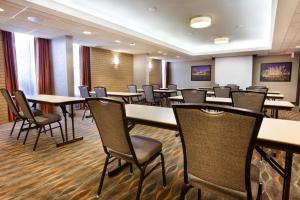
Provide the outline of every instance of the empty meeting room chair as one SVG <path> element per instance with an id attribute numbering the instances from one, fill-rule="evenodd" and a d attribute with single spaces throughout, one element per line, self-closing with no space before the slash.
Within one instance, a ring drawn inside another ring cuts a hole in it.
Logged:
<path id="1" fill-rule="evenodd" d="M 212 192 L 226 199 L 245 199 L 249 200 L 261 198 L 262 190 L 262 185 L 259 180 L 260 171 L 258 167 L 251 165 L 251 161 L 255 144 L 263 117 L 262 113 L 252 111 L 239 108 L 235 108 L 226 106 L 217 106 L 206 104 L 182 104 L 180 105 L 174 105 L 173 108 L 178 126 L 182 143 L 184 167 L 184 184 L 182 188 L 180 199 L 183 200 L 189 189 L 193 187 L 198 188 L 198 195 L 201 200 L 201 192 Z M 205 110 L 218 110 L 218 113 L 212 113 Z"/>
<path id="2" fill-rule="evenodd" d="M 205 90 L 186 89 L 183 89 L 181 92 L 183 97 L 184 103 L 205 103 L 206 101 L 206 95 L 207 91 Z"/>
<path id="3" fill-rule="evenodd" d="M 94 87 L 95 95 L 95 96 L 99 98 L 103 97 L 107 97 L 107 91 L 105 87 L 97 86 L 98 87 Z"/>
<path id="4" fill-rule="evenodd" d="M 230 96 L 231 88 L 226 86 L 224 87 L 215 87 L 213 88 L 215 95 L 215 97 L 230 98 Z"/>
<path id="5" fill-rule="evenodd" d="M 254 91 L 267 93 L 268 92 L 268 88 L 264 86 L 250 86 L 245 89 L 248 91 Z"/>
<path id="6" fill-rule="evenodd" d="M 153 90 L 153 85 L 143 85 L 144 95 L 145 93 L 145 99 L 146 103 L 150 104 L 151 105 L 161 105 L 161 98 L 159 96 L 155 96 L 153 91 L 154 89 Z"/>
<path id="7" fill-rule="evenodd" d="M 78 86 L 80 93 L 81 97 L 84 98 L 88 98 L 90 97 L 89 90 L 88 86 L 87 86 L 81 85 L 83 86 Z M 82 117 L 82 121 L 85 117 L 86 112 L 88 109 L 88 107 L 86 103 L 82 103 L 84 104 L 84 112 Z"/>
<path id="8" fill-rule="evenodd" d="M 178 95 L 177 92 L 177 85 L 175 84 L 169 84 L 168 86 L 168 90 L 175 90 L 176 92 L 170 94 L 170 96 L 177 96 Z"/>
<path id="9" fill-rule="evenodd" d="M 266 93 L 262 92 L 250 91 L 233 91 L 232 93 L 231 91 L 231 95 L 233 106 L 236 107 L 243 108 L 251 110 L 258 112 L 262 112 L 263 110 L 264 104 L 266 97 Z"/>
<path id="10" fill-rule="evenodd" d="M 235 84 L 227 84 L 226 86 L 231 88 L 231 91 L 239 91 L 239 86 Z"/>
<path id="11" fill-rule="evenodd" d="M 153 90 L 159 90 L 160 89 L 160 85 L 158 84 L 152 84 L 153 88 Z M 154 91 L 154 95 L 157 99 L 161 98 L 161 93 L 155 93 Z"/>
<path id="12" fill-rule="evenodd" d="M 140 199 L 141 192 L 144 179 L 157 167 L 161 165 L 162 169 L 163 186 L 166 186 L 164 158 L 162 151 L 162 144 L 160 141 L 147 137 L 136 135 L 130 135 L 127 126 L 127 122 L 124 103 L 120 101 L 109 99 L 97 98 L 86 99 L 96 123 L 102 143 L 103 149 L 106 155 L 105 163 L 103 169 L 98 190 L 98 198 L 101 193 L 102 188 L 108 164 L 114 160 L 119 159 L 131 164 L 130 165 L 132 171 L 132 164 L 137 166 L 137 168 L 140 172 L 140 178 L 137 191 L 136 200 Z M 161 162 L 154 165 L 150 165 L 160 156 Z M 145 172 L 148 165 L 153 166 L 148 170 L 148 173 Z"/>
<path id="13" fill-rule="evenodd" d="M 142 103 L 144 100 L 145 99 L 144 96 L 134 96 L 136 97 L 131 97 L 131 102 L 134 103 Z M 128 92 L 133 93 L 138 93 L 137 88 L 137 86 L 135 85 L 130 85 L 126 86 L 128 87 Z"/>
<path id="14" fill-rule="evenodd" d="M 29 124 L 29 128 L 27 130 L 24 140 L 23 144 L 27 143 L 26 142 L 29 131 L 32 125 L 36 125 L 36 128 L 38 128 L 38 133 L 33 149 L 35 152 L 38 142 L 41 133 L 44 132 L 46 133 L 46 125 L 49 125 L 49 129 L 52 135 L 52 129 L 59 128 L 60 128 L 61 136 L 63 141 L 64 141 L 64 137 L 60 121 L 61 121 L 61 116 L 56 114 L 45 114 L 38 116 L 34 116 L 30 108 L 27 100 L 23 92 L 19 90 L 18 89 L 15 93 L 15 98 L 18 105 L 20 106 L 21 110 Z M 52 127 L 51 124 L 55 124 L 53 123 L 58 123 L 58 127 Z"/>
<path id="15" fill-rule="evenodd" d="M 22 112 L 19 112 L 19 110 L 11 96 L 8 90 L 4 88 L 1 88 L 0 90 L 11 112 L 13 113 L 14 117 L 15 117 L 13 126 L 10 133 L 10 137 L 13 133 L 14 129 L 17 122 L 22 121 L 22 124 L 19 131 L 17 139 L 19 139 L 20 135 L 24 125 L 25 125 L 26 119 L 26 118 Z M 31 110 L 34 116 L 38 116 L 43 114 L 42 111 L 35 108 L 31 108 Z"/>

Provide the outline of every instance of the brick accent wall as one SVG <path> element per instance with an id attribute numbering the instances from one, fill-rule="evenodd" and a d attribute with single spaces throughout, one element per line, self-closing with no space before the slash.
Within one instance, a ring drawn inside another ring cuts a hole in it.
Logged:
<path id="1" fill-rule="evenodd" d="M 0 30 L 0 88 L 4 88 L 5 86 L 5 79 L 4 62 L 4 52 L 3 45 L 2 34 Z M 2 95 L 0 93 L 0 124 L 2 124 L 8 122 L 8 112 L 6 103 Z"/>
<path id="2" fill-rule="evenodd" d="M 99 48 L 91 48 L 91 53 L 90 57 L 91 61 L 91 78 L 92 88 L 96 86 L 103 86 L 107 88 L 107 91 L 127 91 L 127 85 L 132 84 L 133 80 L 133 55 L 122 53 L 118 53 L 103 49 Z M 115 55 L 119 55 L 119 65 L 115 67 L 112 63 Z"/>
<path id="3" fill-rule="evenodd" d="M 161 84 L 161 60 L 159 60 L 153 59 L 152 62 L 152 68 L 149 73 L 149 84 Z"/>

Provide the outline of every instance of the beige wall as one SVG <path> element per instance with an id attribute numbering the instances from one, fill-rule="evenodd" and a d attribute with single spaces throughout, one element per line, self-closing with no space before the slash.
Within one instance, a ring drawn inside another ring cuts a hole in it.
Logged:
<path id="1" fill-rule="evenodd" d="M 2 34 L 0 30 L 0 88 L 4 88 L 5 86 L 5 79 L 4 62 L 4 52 L 3 45 Z M 2 95 L 0 93 L 0 124 L 2 124 L 8 122 L 8 115 L 7 106 L 5 101 Z"/>
<path id="2" fill-rule="evenodd" d="M 158 60 L 154 59 L 150 62 L 152 62 L 152 68 L 149 72 L 149 84 L 161 84 L 161 60 Z"/>
<path id="3" fill-rule="evenodd" d="M 98 86 L 102 86 L 106 87 L 108 91 L 127 91 L 127 85 L 132 84 L 133 80 L 133 55 L 121 53 L 118 53 L 120 62 L 119 66 L 115 66 L 112 64 L 113 58 L 116 53 L 109 50 L 98 48 L 91 48 L 91 79 L 92 87 Z"/>
<path id="4" fill-rule="evenodd" d="M 263 85 L 267 86 L 270 90 L 274 90 L 279 91 L 283 94 L 285 95 L 285 100 L 292 101 L 290 102 L 295 102 L 296 100 L 297 84 L 298 77 L 299 61 L 299 56 L 294 57 L 296 58 L 291 58 L 290 55 L 285 55 L 281 56 L 274 56 L 258 57 L 254 57 L 253 62 L 253 85 Z M 292 69 L 291 82 L 260 82 L 260 67 L 262 63 L 271 63 L 274 62 L 293 62 Z"/>
<path id="5" fill-rule="evenodd" d="M 204 87 L 211 86 L 214 82 L 215 73 L 214 66 L 214 60 L 203 60 L 201 61 L 197 61 L 179 62 L 175 62 L 171 63 L 171 75 L 170 80 L 172 84 L 177 84 L 178 88 L 191 88 Z M 195 66 L 197 65 L 211 65 L 211 81 L 191 81 L 191 66 Z"/>

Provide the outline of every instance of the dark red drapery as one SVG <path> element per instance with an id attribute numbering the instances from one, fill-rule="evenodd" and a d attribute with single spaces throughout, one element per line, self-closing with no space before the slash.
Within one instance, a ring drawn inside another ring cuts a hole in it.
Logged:
<path id="1" fill-rule="evenodd" d="M 170 62 L 166 62 L 166 67 L 165 68 L 166 72 L 165 70 L 166 78 L 166 87 L 170 84 L 172 83 L 170 83 L 171 71 Z"/>
<path id="2" fill-rule="evenodd" d="M 79 54 L 80 60 L 80 77 L 81 85 L 84 85 L 89 87 L 90 90 L 91 88 L 91 78 L 90 61 L 90 47 L 82 46 L 80 46 L 80 50 Z"/>
<path id="3" fill-rule="evenodd" d="M 39 94 L 52 94 L 52 82 L 50 60 L 50 40 L 41 38 L 35 38 L 34 43 L 35 41 L 35 56 L 37 73 L 38 93 Z M 52 112 L 53 110 L 52 106 L 46 105 L 41 105 L 41 109 L 46 113 Z"/>
<path id="4" fill-rule="evenodd" d="M 7 90 L 11 93 L 16 90 L 18 89 L 18 85 L 17 66 L 16 55 L 15 44 L 14 33 L 5 31 L 0 31 L 2 32 L 2 36 L 4 53 L 4 57 L 5 81 L 5 85 Z M 15 118 L 10 110 L 8 110 L 8 117 L 9 121 L 11 121 Z"/>

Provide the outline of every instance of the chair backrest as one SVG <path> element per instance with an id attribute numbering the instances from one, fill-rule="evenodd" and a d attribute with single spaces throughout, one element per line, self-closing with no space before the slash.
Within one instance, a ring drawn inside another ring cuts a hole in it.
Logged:
<path id="1" fill-rule="evenodd" d="M 107 97 L 107 92 L 105 87 L 97 86 L 98 87 L 94 87 L 94 92 L 95 90 L 96 97 L 100 98 L 103 97 Z"/>
<path id="2" fill-rule="evenodd" d="M 152 84 L 153 88 L 153 90 L 159 90 L 160 89 L 160 85 L 158 84 Z"/>
<path id="3" fill-rule="evenodd" d="M 229 188 L 238 192 L 238 194 L 247 192 L 248 198 L 251 197 L 250 170 L 252 154 L 263 117 L 262 113 L 253 112 L 249 110 L 224 106 L 217 106 L 206 104 L 192 104 L 187 105 L 183 104 L 181 105 L 173 105 L 175 115 L 179 130 L 182 143 L 184 158 L 184 177 L 185 183 L 188 183 L 188 174 L 199 178 L 215 185 Z M 208 110 L 218 110 L 218 113 L 206 111 Z"/>
<path id="4" fill-rule="evenodd" d="M 27 120 L 31 123 L 36 123 L 34 116 L 31 110 L 27 100 L 24 93 L 22 92 L 24 91 L 18 90 L 16 92 L 15 90 L 14 96 L 15 94 L 15 99 L 20 108 Z"/>
<path id="5" fill-rule="evenodd" d="M 13 100 L 8 90 L 4 88 L 1 88 L 0 90 L 9 108 L 16 117 L 20 117 L 18 109 Z"/>
<path id="6" fill-rule="evenodd" d="M 128 88 L 128 92 L 133 93 L 137 93 L 137 86 L 135 85 L 129 85 L 127 86 Z M 139 101 L 139 97 L 134 96 L 136 97 L 131 97 L 132 102 L 138 102 Z"/>
<path id="7" fill-rule="evenodd" d="M 89 93 L 89 89 L 88 86 L 87 86 L 81 85 L 83 86 L 78 86 L 80 93 L 81 97 L 84 98 L 90 97 Z"/>
<path id="8" fill-rule="evenodd" d="M 205 90 L 186 89 L 185 89 L 181 90 L 181 92 L 183 97 L 184 103 L 205 103 L 206 101 L 206 95 L 207 91 Z"/>
<path id="9" fill-rule="evenodd" d="M 231 96 L 234 108 L 235 107 L 244 108 L 258 112 L 262 112 L 263 110 L 264 103 L 266 98 L 266 93 L 262 92 L 248 91 L 233 91 L 232 93 L 231 91 Z"/>
<path id="10" fill-rule="evenodd" d="M 231 91 L 239 91 L 239 86 L 235 84 L 226 84 L 228 85 L 226 86 L 231 88 Z"/>
<path id="11" fill-rule="evenodd" d="M 231 88 L 226 86 L 224 87 L 214 87 L 213 90 L 214 88 L 215 96 L 218 97 L 229 98 L 230 96 Z"/>
<path id="12" fill-rule="evenodd" d="M 169 84 L 168 86 L 168 90 L 175 90 L 176 92 L 170 94 L 170 96 L 177 96 L 177 85 L 173 84 Z"/>
<path id="13" fill-rule="evenodd" d="M 145 98 L 146 102 L 150 102 L 151 103 L 155 102 L 154 99 L 153 85 L 143 85 L 144 95 L 145 93 Z"/>
<path id="14" fill-rule="evenodd" d="M 119 153 L 119 154 L 131 156 L 136 159 L 135 155 L 130 138 L 127 128 L 127 123 L 124 103 L 120 101 L 102 98 L 87 98 L 86 100 L 90 109 L 97 126 L 99 133 L 104 149 L 106 153 L 110 151 Z"/>
<path id="15" fill-rule="evenodd" d="M 262 92 L 267 93 L 268 92 L 268 88 L 263 86 L 250 86 L 246 88 L 247 91 L 251 91 Z"/>

